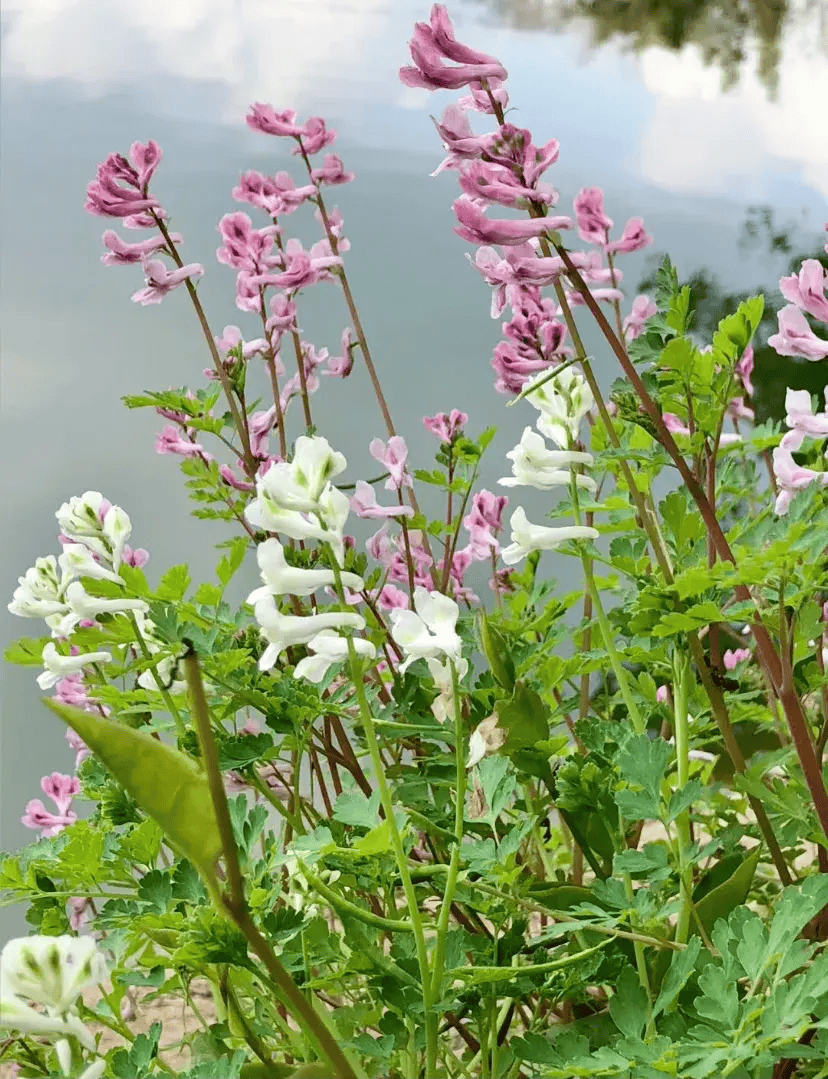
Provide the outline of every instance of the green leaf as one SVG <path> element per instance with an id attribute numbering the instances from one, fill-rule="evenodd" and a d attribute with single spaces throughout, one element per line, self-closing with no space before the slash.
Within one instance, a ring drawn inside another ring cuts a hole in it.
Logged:
<path id="1" fill-rule="evenodd" d="M 677 818 L 681 813 L 699 799 L 703 789 L 701 782 L 697 779 L 691 779 L 686 786 L 671 795 L 668 808 L 667 820 L 668 824 Z"/>
<path id="2" fill-rule="evenodd" d="M 144 733 L 62 703 L 52 698 L 43 698 L 44 704 L 78 734 L 146 813 L 157 821 L 174 847 L 197 867 L 211 887 L 216 887 L 215 864 L 223 848 L 206 777 L 197 768 L 196 764 L 182 753 Z"/>
<path id="3" fill-rule="evenodd" d="M 627 1037 L 634 1040 L 640 1040 L 647 1017 L 648 1004 L 646 992 L 641 985 L 638 976 L 631 966 L 626 966 L 616 984 L 616 991 L 609 1003 L 610 1014 L 619 1031 Z"/>
<path id="4" fill-rule="evenodd" d="M 180 564 L 172 567 L 164 573 L 155 592 L 156 599 L 173 602 L 180 601 L 184 596 L 190 583 L 189 571 L 187 564 Z"/>
<path id="5" fill-rule="evenodd" d="M 695 906 L 700 921 L 708 934 L 719 919 L 726 919 L 732 911 L 743 904 L 747 898 L 759 860 L 760 850 L 758 846 L 750 855 L 742 860 L 734 872 L 722 883 L 707 893 Z M 691 918 L 690 933 L 698 933 L 698 928 L 695 918 Z"/>
<path id="6" fill-rule="evenodd" d="M 244 734 L 227 737 L 219 746 L 219 766 L 222 771 L 238 769 L 261 759 L 273 745 L 273 737 L 264 731 L 258 734 Z"/>
<path id="7" fill-rule="evenodd" d="M 156 869 L 152 869 L 142 877 L 138 884 L 137 894 L 140 899 L 151 904 L 160 914 L 165 912 L 172 898 L 173 892 L 172 882 L 168 872 Z"/>
<path id="8" fill-rule="evenodd" d="M 380 794 L 379 790 L 375 790 L 369 800 L 361 790 L 343 790 L 337 799 L 334 807 L 333 818 L 345 824 L 370 830 L 376 827 L 378 822 L 378 810 Z"/>
<path id="9" fill-rule="evenodd" d="M 216 574 L 223 587 L 227 585 L 242 564 L 248 547 L 248 541 L 246 537 L 238 536 L 232 539 L 228 545 L 229 553 L 221 558 L 216 568 Z"/>
<path id="10" fill-rule="evenodd" d="M 52 640 L 48 635 L 40 638 L 21 638 L 11 643 L 6 649 L 4 655 L 8 663 L 24 666 L 43 666 L 42 654 L 44 646 Z"/>
<path id="11" fill-rule="evenodd" d="M 673 953 L 671 964 L 665 976 L 660 993 L 653 1007 L 653 1019 L 669 1007 L 677 997 L 692 973 L 701 948 L 701 941 L 699 936 L 691 938 L 686 949 Z"/>
<path id="12" fill-rule="evenodd" d="M 551 782 L 551 772 L 548 761 L 549 754 L 537 745 L 549 739 L 549 711 L 539 694 L 521 682 L 517 682 L 511 698 L 497 702 L 495 709 L 498 715 L 498 726 L 506 733 L 505 741 L 501 751 L 512 760 L 518 770 Z"/>
<path id="13" fill-rule="evenodd" d="M 710 963 L 699 976 L 698 983 L 704 995 L 696 998 L 694 1003 L 697 1013 L 707 1019 L 719 1030 L 731 1031 L 735 1026 L 739 1010 L 738 992 L 736 984 L 728 975 L 723 968 Z"/>
<path id="14" fill-rule="evenodd" d="M 162 1024 L 154 1021 L 149 1032 L 137 1034 L 129 1051 L 120 1048 L 113 1053 L 109 1066 L 117 1079 L 144 1079 L 152 1061 L 157 1052 L 158 1044 L 162 1029 Z"/>

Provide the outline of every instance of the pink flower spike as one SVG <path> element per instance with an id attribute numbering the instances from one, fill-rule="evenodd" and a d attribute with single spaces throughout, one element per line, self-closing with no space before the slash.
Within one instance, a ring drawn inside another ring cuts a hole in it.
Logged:
<path id="1" fill-rule="evenodd" d="M 781 356 L 800 356 L 810 360 L 820 360 L 828 357 L 828 341 L 819 338 L 811 329 L 801 310 L 795 305 L 789 304 L 778 313 L 779 332 L 769 337 L 768 344 Z"/>
<path id="2" fill-rule="evenodd" d="M 245 491 L 251 491 L 255 489 L 255 485 L 251 483 L 244 481 L 238 479 L 230 466 L 224 464 L 219 467 L 219 472 L 225 483 L 238 490 Z"/>
<path id="3" fill-rule="evenodd" d="M 41 788 L 44 794 L 54 801 L 60 814 L 66 814 L 70 808 L 75 795 L 80 792 L 80 783 L 76 776 L 69 776 L 57 772 L 41 778 Z"/>
<path id="4" fill-rule="evenodd" d="M 351 509 L 358 516 L 365 519 L 378 519 L 405 516 L 410 517 L 414 515 L 414 510 L 408 506 L 398 506 L 383 507 L 378 505 L 375 492 L 372 486 L 365 481 L 361 480 L 356 483 L 355 494 L 350 500 Z"/>
<path id="5" fill-rule="evenodd" d="M 535 219 L 488 219 L 483 211 L 465 196 L 453 202 L 453 208 L 460 225 L 453 230 L 464 239 L 476 244 L 486 244 L 515 245 L 523 243 L 530 238 L 544 235 L 555 230 L 573 227 L 569 217 L 547 217 Z"/>
<path id="6" fill-rule="evenodd" d="M 386 611 L 397 609 L 408 609 L 409 605 L 409 601 L 407 595 L 393 584 L 386 584 L 377 597 L 376 601 L 379 608 Z"/>
<path id="7" fill-rule="evenodd" d="M 207 456 L 203 448 L 199 443 L 189 441 L 183 438 L 173 425 L 167 425 L 157 437 L 155 445 L 156 452 L 160 454 L 175 454 L 183 456 L 194 456 L 200 454 Z"/>
<path id="8" fill-rule="evenodd" d="M 727 671 L 732 671 L 743 661 L 751 658 L 751 651 L 748 647 L 743 649 L 726 650 L 723 655 L 723 663 Z"/>
<path id="9" fill-rule="evenodd" d="M 146 256 L 166 247 L 166 241 L 162 235 L 142 242 L 132 243 L 123 241 L 114 230 L 108 230 L 103 233 L 102 241 L 109 252 L 101 257 L 101 261 L 107 265 L 124 265 L 142 262 Z M 183 239 L 182 235 L 178 233 L 172 233 L 170 237 L 174 243 L 181 243 Z"/>
<path id="10" fill-rule="evenodd" d="M 451 444 L 459 435 L 470 417 L 465 413 L 453 408 L 450 414 L 440 413 L 430 417 L 423 417 L 422 422 L 425 428 L 445 443 Z"/>
<path id="11" fill-rule="evenodd" d="M 828 300 L 825 295 L 825 290 L 828 283 L 828 270 L 824 270 L 820 262 L 815 259 L 806 259 L 802 264 L 799 273 L 781 278 L 779 283 L 782 294 L 790 302 L 820 321 L 828 323 Z"/>
<path id="12" fill-rule="evenodd" d="M 408 48 L 415 65 L 402 67 L 399 72 L 400 80 L 407 86 L 429 89 L 458 89 L 471 83 L 491 78 L 503 80 L 508 77 L 504 67 L 496 60 L 456 42 L 448 15 L 442 5 L 433 5 L 431 16 L 431 25 L 417 22 Z M 458 66 L 453 67 L 443 64 L 444 59 L 458 60 L 461 55 L 478 59 L 458 62 Z M 435 33 L 435 22 L 440 26 Z"/>
<path id="13" fill-rule="evenodd" d="M 302 135 L 302 128 L 295 123 L 296 115 L 296 110 L 288 110 L 278 113 L 269 104 L 257 103 L 251 106 L 246 118 L 247 125 L 253 130 L 276 136 L 287 136 L 296 137 Z"/>
<path id="14" fill-rule="evenodd" d="M 140 188 L 145 191 L 150 180 L 162 158 L 162 150 L 152 139 L 145 144 L 135 141 L 130 148 L 130 159 L 138 174 L 138 180 Z"/>
<path id="15" fill-rule="evenodd" d="M 203 275 L 204 269 L 200 264 L 194 263 L 169 271 L 161 260 L 144 260 L 144 269 L 147 287 L 134 293 L 131 297 L 133 301 L 144 305 L 160 303 L 164 296 L 190 278 L 197 278 Z"/>
<path id="16" fill-rule="evenodd" d="M 573 203 L 577 219 L 578 232 L 581 239 L 587 242 L 602 245 L 606 243 L 608 232 L 613 226 L 613 221 L 605 214 L 603 206 L 603 190 L 598 187 L 585 188 L 580 190 Z"/>
<path id="17" fill-rule="evenodd" d="M 820 438 L 828 437 L 828 415 L 824 412 L 814 414 L 810 394 L 807 390 L 796 391 L 788 387 L 786 394 L 785 404 L 786 410 L 786 422 L 789 427 L 805 434 Z"/>
<path id="18" fill-rule="evenodd" d="M 653 243 L 653 237 L 646 233 L 642 218 L 634 217 L 628 220 L 624 227 L 622 235 L 618 240 L 607 243 L 605 250 L 611 254 L 624 254 L 639 251 Z"/>
<path id="19" fill-rule="evenodd" d="M 404 439 L 400 436 L 392 436 L 386 444 L 379 438 L 373 439 L 369 446 L 370 455 L 391 473 L 385 483 L 386 490 L 400 490 L 404 486 L 412 486 L 411 478 L 406 469 L 407 449 Z"/>

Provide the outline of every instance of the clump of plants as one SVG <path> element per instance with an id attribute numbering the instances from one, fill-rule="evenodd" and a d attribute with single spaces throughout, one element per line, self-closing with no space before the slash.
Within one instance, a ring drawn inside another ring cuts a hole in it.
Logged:
<path id="1" fill-rule="evenodd" d="M 625 301 L 617 261 L 652 242 L 639 217 L 616 230 L 597 187 L 581 188 L 566 214 L 550 181 L 560 148 L 517 126 L 500 62 L 456 40 L 446 9 L 415 25 L 404 84 L 465 92 L 435 126 L 462 192 L 452 206 L 504 332 L 492 358 L 496 390 L 526 418 L 496 491 L 481 489 L 477 474 L 492 437 L 456 407 L 425 418 L 436 457 L 414 465 L 383 395 L 377 370 L 394 358 L 372 356 L 346 272 L 347 237 L 330 189 L 352 181 L 323 120 L 254 104 L 247 125 L 292 145 L 297 174 L 243 172 L 231 198 L 247 207 L 221 218 L 218 261 L 236 272 L 236 301 L 246 326 L 214 330 L 198 296 L 203 265 L 183 262 L 169 213 L 150 190 L 162 153 L 153 141 L 107 156 L 88 188 L 86 209 L 134 231 L 103 233 L 107 265 L 138 264 L 147 282 L 132 298 L 144 305 L 187 294 L 212 364 L 200 385 L 126 397 L 128 408 L 152 408 L 165 419 L 155 449 L 178 457 L 197 516 L 225 525 L 214 580 L 192 583 L 186 562 L 155 575 L 123 509 L 90 490 L 59 507 L 57 545 L 22 576 L 9 609 L 44 623 L 44 634 L 15 643 L 6 658 L 31 667 L 76 756 L 74 774 L 49 773 L 22 818 L 40 838 L 0 862 L 4 902 L 25 904 L 34 933 L 3 948 L 0 1057 L 24 1076 L 399 1079 L 709 1076 L 757 1079 L 828 1076 L 828 802 L 823 761 L 828 733 L 827 412 L 804 391 L 787 391 L 785 426 L 752 423 L 752 342 L 767 300 L 750 297 L 703 342 L 694 335 L 689 290 L 665 260 L 654 296 Z M 825 259 L 808 259 L 779 285 L 785 299 L 770 346 L 804 364 L 828 359 Z M 350 463 L 314 422 L 314 395 L 335 390 L 361 364 L 376 392 L 378 429 L 362 461 Z M 160 1025 L 136 1035 L 133 989 L 189 999 L 194 978 L 210 983 L 217 1017 L 188 1039 L 192 1066 L 175 1074 Z M 301 298 L 315 286 L 341 291 L 349 317 L 336 356 L 303 338 Z M 601 388 L 579 334 L 583 319 L 596 322 L 620 377 Z M 233 575 L 256 562 L 262 582 L 240 606 L 227 599 Z M 291 214 L 313 211 L 321 237 L 310 249 L 289 235 Z M 544 551 L 570 556 L 573 570 L 561 587 L 544 573 Z M 545 523 L 528 519 L 518 488 L 549 493 Z M 483 563 L 488 594 L 474 595 L 469 570 Z M 102 1051 L 102 1029 L 119 1034 L 122 1045 Z"/>

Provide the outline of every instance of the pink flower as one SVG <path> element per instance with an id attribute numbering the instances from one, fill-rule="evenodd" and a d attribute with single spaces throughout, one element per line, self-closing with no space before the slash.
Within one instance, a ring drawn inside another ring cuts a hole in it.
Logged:
<path id="1" fill-rule="evenodd" d="M 486 82 L 486 89 L 481 82 L 473 82 L 469 84 L 470 94 L 459 97 L 457 104 L 461 108 L 491 115 L 495 115 L 495 109 L 492 104 L 492 97 L 504 112 L 507 108 L 509 100 L 507 92 L 503 86 L 503 80 L 491 76 Z"/>
<path id="2" fill-rule="evenodd" d="M 498 496 L 487 490 L 481 490 L 473 496 L 470 512 L 462 521 L 470 536 L 470 541 L 467 549 L 474 560 L 484 560 L 489 558 L 493 552 L 499 552 L 500 546 L 495 534 L 502 530 L 502 515 L 509 501 L 507 496 Z"/>
<path id="3" fill-rule="evenodd" d="M 271 225 L 261 229 L 254 229 L 249 216 L 241 211 L 222 216 L 217 228 L 225 244 L 216 251 L 217 261 L 236 269 L 247 270 L 253 273 L 261 273 L 274 266 L 281 265 L 281 256 L 271 256 L 275 237 L 281 231 L 277 225 Z"/>
<path id="4" fill-rule="evenodd" d="M 29 800 L 20 821 L 27 827 L 42 829 L 43 836 L 55 836 L 78 817 L 70 808 L 74 797 L 81 790 L 78 778 L 55 772 L 42 778 L 41 787 L 42 791 L 56 803 L 57 814 L 48 811 L 40 799 Z"/>
<path id="5" fill-rule="evenodd" d="M 327 361 L 327 370 L 323 373 L 331 376 L 344 378 L 350 376 L 353 366 L 353 349 L 355 345 L 351 340 L 351 328 L 345 328 L 341 334 L 340 355 L 333 357 L 329 357 Z"/>
<path id="6" fill-rule="evenodd" d="M 76 932 L 79 932 L 90 919 L 92 915 L 91 908 L 91 900 L 87 897 L 70 897 L 67 901 L 70 927 Z"/>
<path id="7" fill-rule="evenodd" d="M 810 393 L 806 390 L 795 391 L 789 387 L 786 392 L 785 406 L 786 410 L 786 422 L 789 428 L 795 429 L 804 434 L 820 438 L 828 437 L 828 413 L 824 412 L 814 414 Z"/>
<path id="8" fill-rule="evenodd" d="M 176 288 L 189 278 L 197 278 L 203 275 L 204 269 L 200 264 L 194 263 L 169 271 L 161 260 L 145 260 L 143 264 L 147 287 L 132 294 L 132 300 L 143 305 L 159 303 L 171 291 Z"/>
<path id="9" fill-rule="evenodd" d="M 224 464 L 219 467 L 219 472 L 222 479 L 230 486 L 238 490 L 245 491 L 251 491 L 255 489 L 255 485 L 251 483 L 244 481 L 238 479 L 229 465 Z"/>
<path id="10" fill-rule="evenodd" d="M 141 568 L 148 563 L 150 556 L 149 552 L 143 548 L 132 549 L 127 543 L 124 546 L 121 559 L 122 563 L 129 565 L 135 568 Z"/>
<path id="11" fill-rule="evenodd" d="M 589 188 L 585 187 L 576 196 L 573 204 L 577 219 L 578 233 L 582 240 L 590 243 L 603 244 L 607 242 L 608 231 L 613 225 L 613 221 L 605 213 L 603 207 L 603 190 L 598 187 Z"/>
<path id="12" fill-rule="evenodd" d="M 370 455 L 391 473 L 385 483 L 386 490 L 399 490 L 404 486 L 412 486 L 411 478 L 406 469 L 407 447 L 403 438 L 399 436 L 392 436 L 386 444 L 379 438 L 373 439 L 369 446 Z"/>
<path id="13" fill-rule="evenodd" d="M 642 218 L 634 217 L 628 220 L 624 227 L 622 235 L 618 240 L 608 243 L 605 248 L 607 253 L 614 254 L 618 253 L 623 254 L 638 251 L 653 243 L 653 238 L 645 231 Z"/>
<path id="14" fill-rule="evenodd" d="M 162 157 L 162 150 L 152 139 L 145 144 L 135 141 L 130 147 L 130 159 L 138 174 L 139 187 L 145 191 L 148 184 Z"/>
<path id="15" fill-rule="evenodd" d="M 828 300 L 825 295 L 825 289 L 828 284 L 828 273 L 817 259 L 806 259 L 802 264 L 799 273 L 781 278 L 779 283 L 782 294 L 790 302 L 820 321 L 828 323 Z"/>
<path id="16" fill-rule="evenodd" d="M 247 125 L 253 130 L 276 136 L 286 136 L 297 137 L 302 134 L 302 128 L 295 123 L 296 115 L 296 110 L 288 110 L 278 113 L 269 104 L 257 103 L 251 106 L 246 118 Z"/>
<path id="17" fill-rule="evenodd" d="M 795 304 L 788 304 L 778 314 L 779 332 L 769 337 L 768 344 L 781 356 L 800 356 L 810 360 L 819 360 L 828 357 L 828 341 L 819 338 L 811 329 L 801 310 Z"/>
<path id="18" fill-rule="evenodd" d="M 325 156 L 323 167 L 311 170 L 311 179 L 317 184 L 339 185 L 351 182 L 356 177 L 354 173 L 345 171 L 343 164 L 339 156 L 335 154 L 330 154 Z"/>
<path id="19" fill-rule="evenodd" d="M 628 341 L 633 340 L 643 332 L 644 325 L 649 318 L 657 312 L 657 305 L 647 295 L 639 295 L 633 302 L 631 312 L 625 319 L 623 323 L 623 328 Z"/>
<path id="20" fill-rule="evenodd" d="M 458 437 L 468 420 L 468 415 L 454 408 L 450 414 L 440 413 L 430 417 L 423 417 L 422 422 L 426 430 L 438 437 L 442 442 L 450 444 Z"/>
<path id="21" fill-rule="evenodd" d="M 376 603 L 382 610 L 407 609 L 409 606 L 408 596 L 393 584 L 386 584 L 377 597 Z"/>
<path id="22" fill-rule="evenodd" d="M 152 171 L 141 173 L 120 154 L 111 153 L 97 166 L 96 179 L 87 186 L 86 211 L 94 215 L 124 218 L 134 217 L 146 211 L 160 211 L 160 205 L 155 198 L 147 197 L 146 184 Z M 149 225 L 156 223 L 149 215 L 147 219 Z"/>
<path id="23" fill-rule="evenodd" d="M 734 369 L 735 373 L 748 395 L 752 397 L 754 392 L 751 377 L 754 365 L 754 349 L 752 344 L 749 344 Z"/>
<path id="24" fill-rule="evenodd" d="M 557 200 L 557 192 L 546 184 L 543 190 L 524 186 L 510 169 L 504 166 L 476 159 L 464 167 L 460 173 L 459 182 L 462 191 L 471 198 L 485 202 L 526 209 L 530 200 L 553 206 Z"/>
<path id="25" fill-rule="evenodd" d="M 799 450 L 805 437 L 805 433 L 797 428 L 786 433 L 773 451 L 773 471 L 780 490 L 775 503 L 775 513 L 782 516 L 786 513 L 795 493 L 816 481 L 820 487 L 828 485 L 828 472 L 820 472 L 798 465 L 793 458 L 793 453 Z"/>
<path id="26" fill-rule="evenodd" d="M 453 230 L 461 237 L 474 244 L 491 244 L 512 245 L 521 244 L 530 238 L 544 235 L 559 228 L 572 228 L 572 221 L 567 217 L 547 217 L 535 219 L 488 219 L 483 211 L 465 196 L 453 202 L 453 208 L 460 225 Z"/>
<path id="27" fill-rule="evenodd" d="M 669 700 L 669 690 L 667 685 L 662 685 L 657 688 L 656 695 L 656 701 L 659 703 L 667 703 Z"/>
<path id="28" fill-rule="evenodd" d="M 446 169 L 458 169 L 462 161 L 479 158 L 483 152 L 489 148 L 499 135 L 495 132 L 479 136 L 474 135 L 468 116 L 459 105 L 453 104 L 446 107 L 441 122 L 434 122 L 445 149 L 449 151 L 449 155 L 432 175 L 436 175 Z"/>
<path id="29" fill-rule="evenodd" d="M 102 240 L 109 253 L 102 256 L 101 261 L 107 265 L 123 265 L 142 262 L 146 256 L 158 250 L 166 248 L 166 242 L 163 235 L 136 243 L 129 243 L 122 240 L 114 230 L 108 230 L 103 233 Z M 174 243 L 180 243 L 184 239 L 180 233 L 173 233 L 169 236 Z"/>
<path id="30" fill-rule="evenodd" d="M 415 24 L 414 33 L 408 47 L 415 65 L 400 68 L 400 79 L 405 85 L 430 89 L 457 89 L 472 82 L 492 78 L 504 80 L 508 73 L 496 59 L 472 49 L 456 41 L 452 25 L 445 7 L 436 3 L 432 8 L 429 24 L 419 22 Z M 451 67 L 444 64 L 443 60 L 451 60 L 460 66 Z"/>
<path id="31" fill-rule="evenodd" d="M 201 445 L 196 442 L 189 441 L 183 438 L 173 425 L 167 425 L 157 437 L 155 445 L 156 452 L 160 454 L 175 454 L 183 456 L 192 456 L 200 454 L 208 456 Z"/>
<path id="32" fill-rule="evenodd" d="M 363 519 L 378 519 L 402 516 L 410 517 L 414 515 L 414 511 L 411 507 L 398 505 L 397 506 L 383 507 L 378 505 L 375 492 L 372 486 L 365 481 L 359 480 L 356 484 L 355 494 L 350 501 L 351 510 Z"/>
<path id="33" fill-rule="evenodd" d="M 726 650 L 723 655 L 723 663 L 727 671 L 733 671 L 741 662 L 750 658 L 752 651 L 748 648 L 732 650 Z"/>
<path id="34" fill-rule="evenodd" d="M 268 455 L 268 436 L 275 422 L 276 414 L 276 406 L 272 405 L 270 409 L 252 414 L 249 418 L 248 424 L 249 428 L 251 451 L 253 456 L 262 458 Z"/>
<path id="35" fill-rule="evenodd" d="M 336 140 L 336 131 L 327 131 L 324 119 L 320 117 L 310 117 L 300 132 L 300 144 L 306 155 L 313 155 Z M 302 151 L 297 148 L 291 152 L 298 156 Z M 339 171 L 343 175 L 340 160 L 336 158 L 339 165 Z M 336 155 L 330 155 L 326 161 Z M 349 182 L 344 179 L 337 182 Z"/>
<path id="36" fill-rule="evenodd" d="M 275 331 L 280 334 L 293 331 L 298 329 L 296 320 L 297 312 L 296 304 L 284 293 L 277 293 L 270 298 L 269 305 L 272 315 L 267 321 L 266 328 L 268 333 Z"/>

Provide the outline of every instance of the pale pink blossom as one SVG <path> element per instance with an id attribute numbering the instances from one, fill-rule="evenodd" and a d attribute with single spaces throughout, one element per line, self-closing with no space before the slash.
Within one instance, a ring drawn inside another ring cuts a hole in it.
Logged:
<path id="1" fill-rule="evenodd" d="M 266 327 L 268 333 L 275 331 L 280 334 L 299 330 L 296 319 L 297 313 L 297 305 L 283 292 L 279 292 L 270 297 L 269 304 L 272 316 L 267 320 Z"/>
<path id="2" fill-rule="evenodd" d="M 805 438 L 805 433 L 799 429 L 794 429 L 785 434 L 773 452 L 773 471 L 780 490 L 775 503 L 775 514 L 784 515 L 787 511 L 795 493 L 815 482 L 820 486 L 828 486 L 828 472 L 820 472 L 798 465 L 793 458 L 793 453 L 800 449 Z"/>
<path id="3" fill-rule="evenodd" d="M 495 58 L 479 52 L 456 41 L 452 25 L 445 7 L 435 3 L 431 10 L 430 23 L 416 22 L 409 48 L 414 65 L 401 68 L 399 73 L 401 81 L 408 86 L 430 89 L 458 89 L 471 83 L 491 78 L 502 80 L 507 77 L 507 72 Z M 459 66 L 445 65 L 444 60 L 449 60 Z"/>
<path id="4" fill-rule="evenodd" d="M 475 81 L 469 83 L 470 94 L 458 97 L 457 105 L 462 109 L 470 110 L 491 115 L 495 115 L 495 108 L 492 103 L 492 99 L 504 112 L 508 107 L 508 94 L 503 85 L 503 80 L 496 77 L 488 77 L 484 88 L 483 82 Z"/>
<path id="5" fill-rule="evenodd" d="M 220 475 L 224 482 L 235 489 L 242 491 L 251 491 L 255 489 L 255 484 L 238 479 L 230 466 L 226 464 L 222 464 L 219 468 Z"/>
<path id="6" fill-rule="evenodd" d="M 422 422 L 426 430 L 438 437 L 442 442 L 450 444 L 458 437 L 468 420 L 468 415 L 454 408 L 450 414 L 438 413 L 431 417 L 423 417 Z"/>
<path id="7" fill-rule="evenodd" d="M 160 454 L 175 454 L 183 456 L 206 455 L 203 447 L 198 443 L 183 438 L 174 425 L 166 425 L 161 433 L 157 436 L 155 446 L 156 452 Z"/>
<path id="8" fill-rule="evenodd" d="M 374 488 L 365 481 L 359 480 L 356 484 L 355 494 L 350 500 L 351 509 L 358 516 L 365 519 L 384 519 L 402 516 L 410 517 L 414 515 L 414 511 L 411 507 L 399 505 L 385 507 L 378 505 Z"/>
<path id="9" fill-rule="evenodd" d="M 148 563 L 150 556 L 149 552 L 143 548 L 133 548 L 129 545 L 125 543 L 122 553 L 121 559 L 122 563 L 137 568 L 141 568 Z"/>
<path id="10" fill-rule="evenodd" d="M 668 703 L 669 699 L 669 689 L 667 685 L 662 685 L 657 688 L 656 693 L 656 701 L 659 703 Z"/>
<path id="11" fill-rule="evenodd" d="M 412 487 L 411 478 L 406 468 L 406 463 L 408 451 L 405 441 L 401 436 L 392 436 L 387 443 L 378 438 L 372 440 L 369 446 L 369 452 L 371 456 L 387 469 L 390 474 L 384 485 L 387 490 L 400 490 L 404 486 Z"/>
<path id="12" fill-rule="evenodd" d="M 503 528 L 502 515 L 509 501 L 507 496 L 496 495 L 487 490 L 481 490 L 473 496 L 470 510 L 462 523 L 469 533 L 470 540 L 467 549 L 474 560 L 483 560 L 500 551 L 497 535 Z"/>
<path id="13" fill-rule="evenodd" d="M 778 314 L 779 332 L 769 337 L 768 344 L 781 356 L 799 356 L 811 360 L 820 360 L 828 357 L 828 341 L 817 336 L 811 329 L 801 310 L 795 304 L 790 304 L 781 309 Z"/>
<path id="14" fill-rule="evenodd" d="M 323 373 L 330 376 L 344 378 L 348 377 L 351 373 L 354 361 L 353 356 L 353 349 L 357 346 L 351 340 L 351 329 L 348 327 L 343 330 L 341 337 L 339 355 L 327 357 L 327 368 Z"/>
<path id="15" fill-rule="evenodd" d="M 294 122 L 297 114 L 295 110 L 285 110 L 277 113 L 272 106 L 264 103 L 256 103 L 251 106 L 246 118 L 247 125 L 252 129 L 260 132 L 277 136 L 287 136 L 298 137 L 302 132 L 302 128 Z"/>
<path id="16" fill-rule="evenodd" d="M 750 658 L 752 651 L 748 648 L 742 648 L 744 649 L 726 650 L 723 655 L 723 660 L 724 666 L 727 671 L 732 671 L 742 662 Z"/>
<path id="17" fill-rule="evenodd" d="M 77 819 L 77 815 L 70 810 L 74 797 L 81 790 L 78 778 L 55 772 L 41 779 L 41 788 L 44 794 L 56 803 L 57 813 L 48 811 L 40 799 L 33 799 L 27 803 L 21 823 L 30 828 L 41 828 L 44 836 L 54 836 Z"/>
<path id="18" fill-rule="evenodd" d="M 649 318 L 657 312 L 657 305 L 647 296 L 642 294 L 637 296 L 633 302 L 630 314 L 624 319 L 623 327 L 627 341 L 633 340 L 643 332 L 644 325 Z"/>
<path id="19" fill-rule="evenodd" d="M 148 255 L 167 247 L 166 240 L 162 235 L 141 242 L 131 243 L 122 240 L 114 230 L 108 230 L 103 233 L 102 240 L 108 252 L 100 258 L 105 265 L 122 265 L 138 263 L 142 262 Z M 173 233 L 169 235 L 173 243 L 180 243 L 184 239 L 180 233 Z"/>
<path id="20" fill-rule="evenodd" d="M 136 292 L 132 296 L 133 301 L 145 305 L 160 303 L 167 294 L 189 279 L 198 278 L 203 275 L 204 269 L 200 264 L 194 263 L 170 271 L 160 259 L 144 260 L 143 265 L 147 287 Z"/>
<path id="21" fill-rule="evenodd" d="M 290 152 L 297 156 L 303 152 L 307 155 L 314 155 L 335 141 L 337 134 L 334 130 L 327 130 L 324 119 L 320 117 L 310 117 L 302 128 L 298 137 L 301 149 L 297 147 Z M 334 182 L 349 182 L 344 180 Z"/>
<path id="22" fill-rule="evenodd" d="M 828 412 L 814 413 L 810 392 L 806 390 L 794 390 L 788 387 L 785 400 L 786 414 L 785 420 L 789 428 L 794 429 L 807 435 L 820 438 L 828 437 Z M 828 406 L 828 397 L 825 402 Z"/>
<path id="23" fill-rule="evenodd" d="M 573 206 L 576 214 L 579 237 L 584 241 L 603 245 L 607 240 L 608 230 L 613 227 L 613 220 L 606 215 L 603 206 L 603 190 L 598 187 L 583 187 L 573 201 Z"/>
<path id="24" fill-rule="evenodd" d="M 802 264 L 799 273 L 781 278 L 779 283 L 782 294 L 790 302 L 820 321 L 828 323 L 828 299 L 825 295 L 825 290 L 828 283 L 828 273 L 817 259 L 805 259 Z"/>
<path id="25" fill-rule="evenodd" d="M 311 170 L 311 177 L 315 184 L 341 185 L 353 181 L 355 173 L 346 171 L 339 156 L 335 154 L 327 154 L 322 166 Z"/>
<path id="26" fill-rule="evenodd" d="M 532 237 L 542 236 L 559 229 L 572 228 L 571 218 L 560 216 L 546 217 L 534 219 L 491 219 L 467 197 L 463 196 L 453 203 L 453 208 L 460 225 L 452 230 L 471 243 L 511 245 L 521 244 Z"/>
<path id="27" fill-rule="evenodd" d="M 619 239 L 608 243 L 605 248 L 607 254 L 624 254 L 639 251 L 653 243 L 653 237 L 646 233 L 642 218 L 634 217 L 628 220 Z"/>

